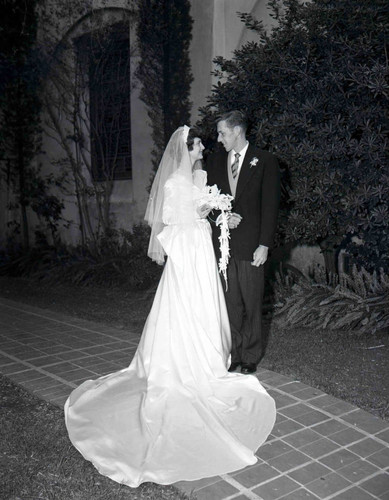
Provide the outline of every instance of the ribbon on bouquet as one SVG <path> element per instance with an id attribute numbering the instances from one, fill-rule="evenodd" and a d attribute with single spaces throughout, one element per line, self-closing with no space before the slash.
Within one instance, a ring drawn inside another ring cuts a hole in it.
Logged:
<path id="1" fill-rule="evenodd" d="M 223 276 L 225 281 L 226 287 L 226 291 L 228 290 L 227 269 L 228 264 L 230 255 L 229 247 L 229 243 L 230 233 L 228 223 L 228 212 L 222 210 L 222 211 L 216 223 L 216 225 L 220 226 L 220 236 L 218 237 L 219 243 L 219 247 L 221 255 L 218 264 L 219 271 Z"/>
<path id="2" fill-rule="evenodd" d="M 230 255 L 229 246 L 230 233 L 228 223 L 228 217 L 231 212 L 233 196 L 221 193 L 216 184 L 212 186 L 205 186 L 205 188 L 200 199 L 202 204 L 206 204 L 213 209 L 220 210 L 221 212 L 215 224 L 220 227 L 219 245 L 221 256 L 218 263 L 219 272 L 223 275 L 226 285 L 226 290 L 228 290 L 227 272 L 227 268 Z"/>

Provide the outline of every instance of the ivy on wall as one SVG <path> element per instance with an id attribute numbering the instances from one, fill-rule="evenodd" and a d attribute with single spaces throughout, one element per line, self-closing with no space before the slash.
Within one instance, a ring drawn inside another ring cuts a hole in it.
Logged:
<path id="1" fill-rule="evenodd" d="M 137 30 L 137 35 L 140 60 L 136 73 L 137 77 L 142 84 L 140 97 L 147 107 L 147 111 L 152 129 L 154 148 L 152 153 L 154 169 L 156 170 L 165 147 L 171 135 L 180 125 L 189 124 L 191 104 L 189 98 L 192 76 L 189 55 L 189 47 L 192 36 L 191 32 L 193 23 L 190 13 L 190 0 L 140 0 L 138 7 L 139 18 Z"/>
<path id="2" fill-rule="evenodd" d="M 20 2 L 6 0 L 2 5 L 2 15 L 0 19 L 0 32 L 2 41 L 0 53 L 0 144 L 1 156 L 0 173 L 3 189 L 8 201 L 7 209 L 11 215 L 8 225 L 8 237 L 18 241 L 20 233 L 20 242 L 26 250 L 30 245 L 30 232 L 29 211 L 33 211 L 43 226 L 55 237 L 63 206 L 62 201 L 57 197 L 49 193 L 50 187 L 59 180 L 50 175 L 43 176 L 37 157 L 41 150 L 41 123 L 40 119 L 41 107 L 40 93 L 41 76 L 41 62 L 36 49 L 36 44 L 38 17 L 37 12 L 38 1 Z"/>

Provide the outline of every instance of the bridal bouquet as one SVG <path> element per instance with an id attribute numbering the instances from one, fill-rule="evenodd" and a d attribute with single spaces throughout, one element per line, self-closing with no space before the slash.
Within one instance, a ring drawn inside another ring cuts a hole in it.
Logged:
<path id="1" fill-rule="evenodd" d="M 207 205 L 214 209 L 222 211 L 215 223 L 220 226 L 221 230 L 219 240 L 221 256 L 218 265 L 219 270 L 223 275 L 226 285 L 226 290 L 228 286 L 227 279 L 227 267 L 230 255 L 229 250 L 229 243 L 230 233 L 228 225 L 228 218 L 232 208 L 231 203 L 233 199 L 233 196 L 221 193 L 216 184 L 212 186 L 206 186 L 200 200 L 202 205 Z"/>

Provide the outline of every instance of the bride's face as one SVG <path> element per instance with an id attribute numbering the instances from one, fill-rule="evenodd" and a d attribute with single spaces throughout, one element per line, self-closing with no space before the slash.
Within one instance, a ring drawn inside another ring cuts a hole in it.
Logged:
<path id="1" fill-rule="evenodd" d="M 189 152 L 190 155 L 192 160 L 192 164 L 193 164 L 198 160 L 202 159 L 203 157 L 203 150 L 205 149 L 201 141 L 201 139 L 196 137 L 194 140 L 192 148 Z"/>

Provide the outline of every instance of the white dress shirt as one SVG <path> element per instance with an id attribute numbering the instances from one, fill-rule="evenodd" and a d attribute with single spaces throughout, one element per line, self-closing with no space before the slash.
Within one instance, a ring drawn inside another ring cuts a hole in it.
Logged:
<path id="1" fill-rule="evenodd" d="M 233 149 L 229 152 L 228 161 L 228 165 L 229 167 L 228 172 L 228 176 L 232 195 L 235 196 L 236 189 L 242 165 L 249 145 L 248 140 L 245 146 L 241 151 L 236 151 Z M 231 166 L 235 161 L 235 153 L 239 153 L 240 157 L 239 158 L 239 165 L 237 171 L 236 178 L 235 176 L 235 180 L 232 175 Z"/>

